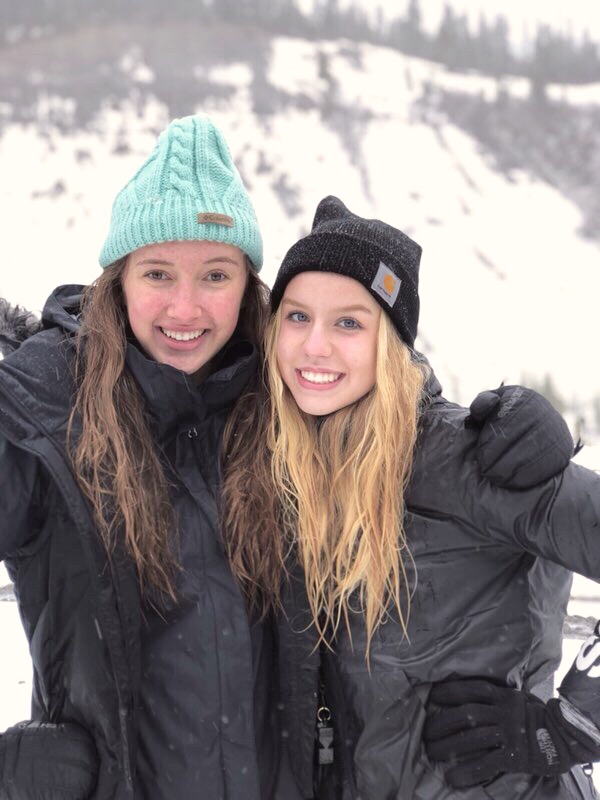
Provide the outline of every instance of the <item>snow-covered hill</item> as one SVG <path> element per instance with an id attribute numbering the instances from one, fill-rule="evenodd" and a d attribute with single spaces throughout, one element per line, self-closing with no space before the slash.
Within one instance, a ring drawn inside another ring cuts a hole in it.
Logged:
<path id="1" fill-rule="evenodd" d="M 584 405 L 600 392 L 600 371 L 589 368 L 600 339 L 598 300 L 600 296 L 600 245 L 580 237 L 581 212 L 556 190 L 523 171 L 502 175 L 476 142 L 447 121 L 426 99 L 445 87 L 483 95 L 495 92 L 495 82 L 478 76 L 449 75 L 442 67 L 382 48 L 341 41 L 310 42 L 282 37 L 269 41 L 269 54 L 259 74 L 246 57 L 213 67 L 201 61 L 195 66 L 199 100 L 184 110 L 209 113 L 224 130 L 253 197 L 264 234 L 266 250 L 265 278 L 270 282 L 287 247 L 309 229 L 316 204 L 326 193 L 338 194 L 356 213 L 380 217 L 404 230 L 422 244 L 420 347 L 428 354 L 450 397 L 467 402 L 480 388 L 548 373 L 567 402 L 578 396 Z M 167 105 L 153 91 L 161 76 L 146 63 L 141 49 L 132 46 L 118 61 L 122 77 L 131 84 L 130 96 L 99 105 L 80 130 L 74 123 L 81 101 L 53 94 L 50 88 L 37 95 L 34 124 L 12 123 L 9 105 L 0 108 L 5 120 L 0 139 L 0 212 L 2 216 L 4 262 L 0 271 L 0 293 L 14 301 L 39 310 L 50 289 L 62 282 L 88 282 L 97 275 L 96 258 L 107 228 L 112 197 L 149 151 L 157 132 L 169 121 Z M 600 87 L 588 88 L 585 102 L 600 102 Z M 505 90 L 523 95 L 523 81 L 507 82 Z"/>
<path id="2" fill-rule="evenodd" d="M 266 259 L 263 275 L 270 284 L 286 248 L 309 229 L 316 204 L 325 194 L 336 193 L 358 214 L 380 217 L 406 231 L 422 245 L 420 346 L 429 356 L 450 397 L 466 403 L 482 388 L 549 374 L 567 402 L 577 397 L 582 411 L 589 413 L 592 398 L 600 394 L 600 371 L 594 367 L 600 338 L 600 244 L 581 238 L 582 212 L 556 189 L 522 170 L 503 175 L 480 145 L 440 113 L 435 93 L 452 90 L 492 98 L 498 86 L 490 79 L 448 73 L 437 65 L 372 46 L 340 41 L 309 42 L 288 38 L 236 40 L 223 59 L 221 39 L 187 42 L 184 32 L 177 40 L 188 62 L 180 77 L 187 82 L 176 113 L 208 112 L 223 129 L 254 200 L 265 239 Z M 158 132 L 167 124 L 174 105 L 166 106 L 164 76 L 154 62 L 164 51 L 159 41 L 151 64 L 142 46 L 120 45 L 132 37 L 116 35 L 63 43 L 60 50 L 86 63 L 70 67 L 74 84 L 85 88 L 71 98 L 45 71 L 56 73 L 56 59 L 41 56 L 37 65 L 15 55 L 15 71 L 31 89 L 32 105 L 27 114 L 16 113 L 7 90 L 0 104 L 0 215 L 3 222 L 0 295 L 38 311 L 51 289 L 59 283 L 92 281 L 98 272 L 97 257 L 106 230 L 113 196 L 147 155 Z M 0 729 L 28 715 L 31 670 L 15 603 L 0 598 L 0 629 L 4 654 L 0 692 Z M 598 586 L 577 577 L 569 613 L 600 617 Z M 115 88 L 114 94 L 94 95 L 86 59 L 96 46 L 101 72 L 107 72 Z M 599 85 L 571 90 L 551 88 L 549 95 L 565 98 L 576 107 L 600 103 Z M 581 452 L 581 462 L 600 470 L 600 449 Z M 504 90 L 518 98 L 528 91 L 524 81 L 505 81 Z M 101 61 L 114 43 L 123 50 L 115 64 Z M 566 644 L 563 671 L 580 645 L 573 639 Z M 8 580 L 0 565 L 0 589 Z"/>

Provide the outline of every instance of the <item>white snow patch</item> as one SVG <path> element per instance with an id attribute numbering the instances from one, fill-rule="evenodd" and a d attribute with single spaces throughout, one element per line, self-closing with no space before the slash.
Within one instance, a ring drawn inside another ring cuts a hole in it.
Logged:
<path id="1" fill-rule="evenodd" d="M 148 65 L 143 62 L 141 49 L 137 47 L 133 47 L 130 51 L 124 54 L 121 58 L 119 64 L 121 71 L 135 82 L 142 84 L 152 84 L 155 80 L 155 75 L 152 69 Z"/>
<path id="2" fill-rule="evenodd" d="M 2 634 L 2 645 L 3 657 L 0 669 L 0 732 L 22 720 L 30 718 L 32 670 L 27 643 L 16 607 L 16 602 L 0 602 L 0 630 Z"/>
<path id="3" fill-rule="evenodd" d="M 243 62 L 235 62 L 230 64 L 214 67 L 208 71 L 205 77 L 212 82 L 219 83 L 228 86 L 234 86 L 240 88 L 249 86 L 253 79 L 253 74 L 248 64 Z"/>

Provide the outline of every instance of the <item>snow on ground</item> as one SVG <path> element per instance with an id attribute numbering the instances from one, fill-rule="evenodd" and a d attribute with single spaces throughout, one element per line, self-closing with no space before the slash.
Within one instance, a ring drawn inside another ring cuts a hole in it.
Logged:
<path id="1" fill-rule="evenodd" d="M 0 669 L 0 731 L 17 722 L 30 717 L 30 703 L 32 671 L 27 644 L 18 613 L 14 602 L 0 601 L 0 627 L 2 642 L 2 665 Z M 0 585 L 5 583 L 0 575 Z"/>

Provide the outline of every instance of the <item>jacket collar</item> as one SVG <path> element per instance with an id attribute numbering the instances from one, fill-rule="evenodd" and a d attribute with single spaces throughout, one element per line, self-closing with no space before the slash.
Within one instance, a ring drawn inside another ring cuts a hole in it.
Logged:
<path id="1" fill-rule="evenodd" d="M 196 423 L 207 413 L 231 406 L 258 368 L 259 357 L 255 347 L 236 333 L 215 358 L 214 370 L 202 384 L 196 385 L 187 374 L 168 365 L 158 363 L 144 354 L 134 337 L 130 335 L 126 353 L 126 363 L 145 396 L 150 414 L 160 435 L 175 427 L 188 427 Z M 60 285 L 50 296 L 43 309 L 42 324 L 44 328 L 59 328 L 68 334 L 76 333 L 80 325 L 80 310 L 81 296 L 85 287 L 77 284 Z"/>
<path id="2" fill-rule="evenodd" d="M 258 368 L 258 352 L 251 343 L 234 334 L 216 358 L 217 363 L 212 373 L 200 384 L 195 384 L 189 375 L 171 366 L 157 362 L 147 357 L 132 338 L 129 342 L 126 353 L 126 363 L 147 400 L 148 409 L 160 437 L 171 431 L 195 425 L 210 413 L 230 407 L 235 401 Z"/>

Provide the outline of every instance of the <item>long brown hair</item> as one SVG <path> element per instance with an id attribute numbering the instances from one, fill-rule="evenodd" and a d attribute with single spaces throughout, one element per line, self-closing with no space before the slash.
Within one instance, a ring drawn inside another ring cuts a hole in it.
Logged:
<path id="1" fill-rule="evenodd" d="M 319 420 L 302 412 L 283 383 L 276 364 L 276 347 L 281 317 L 279 310 L 270 322 L 266 338 L 265 396 L 254 410 L 238 408 L 231 417 L 226 434 L 227 460 L 224 487 L 225 534 L 231 563 L 251 602 L 264 610 L 279 602 L 281 581 L 290 548 L 294 549 L 303 567 L 311 614 L 320 637 L 329 642 L 357 605 L 364 615 L 368 652 L 373 633 L 394 607 L 405 630 L 410 610 L 411 589 L 406 568 L 411 559 L 404 532 L 404 493 L 411 471 L 425 376 L 424 367 L 414 361 L 385 313 L 380 316 L 375 387 L 359 401 Z"/>
<path id="2" fill-rule="evenodd" d="M 98 280 L 85 291 L 82 304 L 81 326 L 76 343 L 76 397 L 69 421 L 69 441 L 72 464 L 80 486 L 92 506 L 99 531 L 108 553 L 112 552 L 118 537 L 122 536 L 127 551 L 135 563 L 142 593 L 157 589 L 158 596 L 175 598 L 175 580 L 177 569 L 176 525 L 170 498 L 170 483 L 150 430 L 144 398 L 134 378 L 125 365 L 128 325 L 122 287 L 126 259 L 122 259 L 103 271 Z M 266 288 L 249 267 L 247 284 L 240 312 L 238 331 L 256 346 L 260 345 L 266 313 Z"/>

